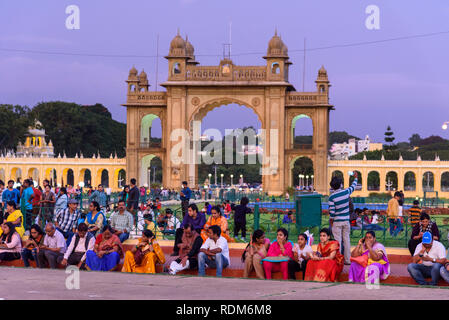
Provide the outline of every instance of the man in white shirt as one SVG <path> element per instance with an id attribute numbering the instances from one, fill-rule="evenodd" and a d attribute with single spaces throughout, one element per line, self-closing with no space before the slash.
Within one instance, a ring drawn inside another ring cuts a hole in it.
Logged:
<path id="1" fill-rule="evenodd" d="M 209 268 L 216 268 L 216 276 L 221 278 L 223 269 L 230 265 L 230 261 L 228 244 L 226 239 L 221 236 L 221 230 L 219 226 L 214 225 L 208 228 L 207 232 L 208 238 L 201 247 L 200 251 L 198 255 L 198 262 L 199 276 L 205 276 L 205 267 L 206 263 Z"/>
<path id="2" fill-rule="evenodd" d="M 302 271 L 303 275 L 303 280 L 304 280 L 306 269 L 307 262 L 313 252 L 313 249 L 307 243 L 308 238 L 306 234 L 302 234 L 298 235 L 298 241 L 293 248 L 294 260 L 288 260 L 288 267 L 289 279 L 296 280 L 296 272 Z"/>
<path id="3" fill-rule="evenodd" d="M 68 248 L 64 255 L 64 259 L 62 260 L 61 264 L 65 266 L 70 265 L 77 265 L 78 269 L 82 267 L 86 259 L 86 252 L 89 250 L 94 250 L 95 241 L 95 237 L 92 236 L 92 234 L 87 232 L 88 228 L 85 223 L 79 223 L 77 233 L 72 238 Z"/>
<path id="4" fill-rule="evenodd" d="M 66 252 L 66 242 L 64 237 L 61 232 L 56 229 L 53 223 L 47 223 L 45 230 L 46 235 L 45 236 L 43 244 L 39 246 L 39 250 L 38 257 L 40 267 L 44 268 L 47 260 L 50 268 L 55 269 L 58 263 L 62 261 L 64 253 Z"/>
<path id="5" fill-rule="evenodd" d="M 407 268 L 412 278 L 420 285 L 432 285 L 436 286 L 440 277 L 440 269 L 446 261 L 446 250 L 443 244 L 436 240 L 433 240 L 432 234 L 428 231 L 423 234 L 422 241 L 416 248 L 413 258 L 413 263 L 409 264 Z M 429 277 L 433 278 L 431 282 L 428 282 L 424 279 Z"/>

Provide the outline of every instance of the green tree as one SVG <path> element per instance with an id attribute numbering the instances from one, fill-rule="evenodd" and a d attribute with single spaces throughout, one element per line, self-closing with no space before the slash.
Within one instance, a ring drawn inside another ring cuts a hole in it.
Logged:
<path id="1" fill-rule="evenodd" d="M 82 152 L 85 157 L 89 157 L 99 152 L 102 157 L 108 157 L 116 152 L 119 157 L 125 157 L 126 135 L 126 125 L 112 119 L 110 112 L 103 105 L 99 104 L 91 106 L 81 106 L 75 103 L 71 103 L 58 101 L 52 102 L 43 102 L 34 107 L 30 114 L 31 118 L 40 120 L 48 136 L 52 141 L 55 148 L 55 154 L 62 154 L 65 152 L 68 157 L 74 157 L 76 153 Z"/>
<path id="2" fill-rule="evenodd" d="M 384 139 L 386 143 L 385 150 L 390 151 L 394 149 L 393 144 L 393 143 L 395 139 L 393 131 L 392 132 L 390 125 L 389 127 L 388 125 L 387 130 L 384 134 L 385 135 Z"/>
<path id="3" fill-rule="evenodd" d="M 421 139 L 420 135 L 415 133 L 415 134 L 412 135 L 409 139 L 410 145 L 414 147 L 416 147 L 420 145 L 422 139 Z"/>
<path id="4" fill-rule="evenodd" d="M 26 106 L 15 105 L 5 104 L 0 104 L 0 147 L 3 153 L 4 152 L 9 149 L 15 149 L 19 142 L 19 141 L 24 142 L 25 135 L 28 130 L 28 126 L 32 125 L 32 121 L 29 116 L 30 109 Z"/>

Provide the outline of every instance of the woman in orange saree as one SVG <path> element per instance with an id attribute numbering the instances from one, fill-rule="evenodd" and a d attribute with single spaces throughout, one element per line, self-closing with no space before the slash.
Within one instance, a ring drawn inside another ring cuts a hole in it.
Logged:
<path id="1" fill-rule="evenodd" d="M 313 253 L 312 258 L 308 261 L 304 280 L 309 281 L 316 281 L 325 282 L 327 281 L 336 282 L 339 275 L 343 269 L 344 259 L 343 255 L 339 251 L 340 246 L 338 242 L 330 239 L 330 230 L 324 227 L 320 232 L 320 242 L 317 249 L 317 252 Z"/>
<path id="2" fill-rule="evenodd" d="M 155 241 L 155 237 L 153 232 L 149 230 L 144 230 L 140 239 L 136 247 L 126 252 L 122 272 L 141 273 L 156 273 L 156 263 L 165 264 L 165 256 L 159 244 Z M 141 257 L 140 261 L 136 261 L 135 254 L 137 250 L 141 250 Z"/>
<path id="3" fill-rule="evenodd" d="M 201 232 L 201 236 L 203 240 L 203 242 L 207 240 L 208 236 L 207 235 L 207 229 L 212 226 L 214 225 L 218 225 L 220 227 L 221 231 L 221 236 L 223 236 L 228 242 L 234 242 L 234 239 L 230 238 L 228 234 L 228 222 L 226 218 L 221 215 L 221 212 L 219 207 L 218 206 L 214 206 L 211 210 L 211 215 L 204 226 L 204 227 Z"/>

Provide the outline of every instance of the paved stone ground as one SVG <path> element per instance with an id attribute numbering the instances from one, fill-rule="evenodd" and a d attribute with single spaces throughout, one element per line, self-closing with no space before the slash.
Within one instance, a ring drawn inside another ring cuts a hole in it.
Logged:
<path id="1" fill-rule="evenodd" d="M 439 288 L 427 288 L 381 285 L 379 289 L 368 290 L 365 285 L 338 283 L 317 283 L 309 282 L 222 278 L 207 277 L 203 278 L 183 276 L 129 274 L 113 272 L 80 272 L 80 290 L 67 290 L 66 285 L 67 275 L 64 270 L 32 269 L 0 267 L 0 299 L 17 299 L 21 300 L 34 299 L 73 299 L 80 300 L 111 299 L 137 299 L 188 300 L 228 300 L 251 299 L 269 300 L 286 299 L 290 300 L 301 299 L 368 299 L 372 300 L 409 299 L 413 300 L 424 299 L 449 299 L 449 289 Z M 211 287 L 216 287 L 220 290 L 204 290 Z"/>

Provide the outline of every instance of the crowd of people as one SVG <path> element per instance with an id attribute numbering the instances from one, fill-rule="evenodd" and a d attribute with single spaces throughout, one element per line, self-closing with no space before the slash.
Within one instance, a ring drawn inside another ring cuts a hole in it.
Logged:
<path id="1" fill-rule="evenodd" d="M 68 194 L 66 188 L 60 188 L 56 194 L 45 180 L 42 194 L 36 195 L 32 181 L 26 179 L 19 189 L 13 188 L 14 182 L 10 181 L 2 193 L 3 211 L 0 234 L 0 261 L 23 260 L 24 267 L 29 267 L 31 260 L 39 268 L 75 265 L 82 269 L 101 271 L 116 271 L 142 273 L 156 273 L 158 263 L 170 275 L 187 269 L 198 270 L 198 276 L 204 276 L 207 268 L 215 269 L 216 276 L 222 276 L 223 270 L 232 264 L 228 244 L 237 240 L 240 232 L 243 240 L 246 236 L 246 217 L 251 211 L 248 198 L 243 197 L 238 205 L 226 201 L 216 207 L 207 202 L 201 211 L 195 203 L 190 203 L 192 192 L 185 180 L 179 193 L 181 197 L 182 221 L 178 221 L 169 207 L 163 210 L 160 199 L 139 204 L 140 190 L 136 185 L 136 180 L 132 179 L 119 198 L 116 209 L 109 217 L 105 213 L 109 201 L 102 185 L 92 192 L 87 214 L 83 214 L 78 208 L 79 202 Z M 283 279 L 297 279 L 296 273 L 302 271 L 302 280 L 317 281 L 337 281 L 345 264 L 349 266 L 349 282 L 366 282 L 370 275 L 375 274 L 378 280 L 385 280 L 390 274 L 390 266 L 385 247 L 375 237 L 377 213 L 373 213 L 372 218 L 362 223 L 366 232 L 355 248 L 351 249 L 349 236 L 351 229 L 350 197 L 357 183 L 357 173 L 352 184 L 348 189 L 341 189 L 341 180 L 335 176 L 331 182 L 332 193 L 329 199 L 330 227 L 321 229 L 316 251 L 309 244 L 308 234 L 301 233 L 294 241 L 289 240 L 289 232 L 284 228 L 279 228 L 273 241 L 267 238 L 263 230 L 255 230 L 242 255 L 243 277 L 249 277 L 252 272 L 260 279 L 271 279 L 274 272 L 280 272 Z M 414 225 L 408 248 L 414 261 L 406 267 L 412 278 L 419 284 L 436 285 L 440 277 L 449 282 L 449 261 L 437 226 L 420 207 L 418 202 L 410 209 L 410 221 Z M 398 191 L 389 202 L 387 212 L 392 234 L 396 234 L 400 228 L 396 216 L 402 195 Z M 126 252 L 123 245 L 136 225 L 140 212 L 143 222 L 142 231 L 136 245 Z M 175 235 L 173 251 L 167 258 L 158 243 L 164 233 Z M 234 235 L 230 236 L 229 217 L 232 211 L 234 219 Z M 38 203 L 39 219 L 31 219 L 35 207 L 32 203 Z M 296 216 L 290 212 L 284 219 L 286 223 L 292 223 Z M 357 219 L 365 218 L 367 210 L 357 210 Z"/>

